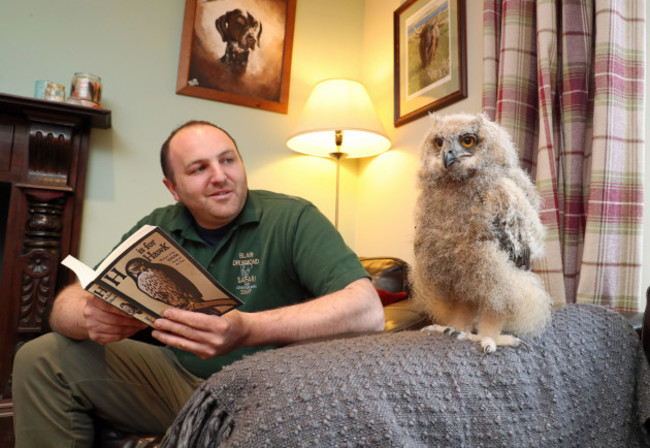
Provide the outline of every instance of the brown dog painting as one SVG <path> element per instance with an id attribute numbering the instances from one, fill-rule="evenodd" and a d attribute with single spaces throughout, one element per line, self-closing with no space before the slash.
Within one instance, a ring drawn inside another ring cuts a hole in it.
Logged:
<path id="1" fill-rule="evenodd" d="M 227 12 L 216 19 L 215 25 L 222 39 L 226 44 L 225 54 L 219 59 L 235 74 L 241 74 L 245 72 L 248 62 L 250 52 L 255 50 L 255 46 L 260 47 L 260 39 L 262 32 L 262 23 L 255 19 L 251 13 L 247 11 L 246 13 L 239 9 L 235 9 Z"/>
<path id="2" fill-rule="evenodd" d="M 254 103 L 254 107 L 280 101 L 285 91 L 290 67 L 284 67 L 285 60 L 290 60 L 290 47 L 284 47 L 292 42 L 292 29 L 288 22 L 293 20 L 294 15 L 288 15 L 294 0 L 196 0 L 190 45 L 182 48 L 190 50 L 186 89 L 201 88 L 195 91 L 196 96 L 215 99 L 223 101 L 249 105 Z M 287 40 L 290 33 L 291 39 Z"/>

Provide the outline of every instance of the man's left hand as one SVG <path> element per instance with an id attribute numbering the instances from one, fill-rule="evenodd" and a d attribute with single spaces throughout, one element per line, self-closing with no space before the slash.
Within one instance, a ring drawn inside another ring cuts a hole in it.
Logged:
<path id="1" fill-rule="evenodd" d="M 202 359 L 206 359 L 225 354 L 238 347 L 243 337 L 245 326 L 242 317 L 242 313 L 236 310 L 232 310 L 226 316 L 217 316 L 170 308 L 163 313 L 163 317 L 155 322 L 155 330 L 151 333 L 155 338 L 164 343 L 182 350 L 192 352 Z"/>

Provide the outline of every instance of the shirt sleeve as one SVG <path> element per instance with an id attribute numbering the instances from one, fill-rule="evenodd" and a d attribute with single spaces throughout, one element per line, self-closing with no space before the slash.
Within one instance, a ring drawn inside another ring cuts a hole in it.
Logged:
<path id="1" fill-rule="evenodd" d="M 305 287 L 316 297 L 331 293 L 342 289 L 351 283 L 361 278 L 371 278 L 362 266 L 358 257 L 345 243 L 340 234 L 328 219 L 312 204 L 305 207 L 298 220 L 293 245 L 293 256 L 298 274 Z"/>

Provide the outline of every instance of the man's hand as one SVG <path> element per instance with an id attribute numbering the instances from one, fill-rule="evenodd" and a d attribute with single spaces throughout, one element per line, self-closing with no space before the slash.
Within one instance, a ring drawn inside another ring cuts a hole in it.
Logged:
<path id="1" fill-rule="evenodd" d="M 234 310 L 221 317 L 177 309 L 169 308 L 163 313 L 164 317 L 155 321 L 155 329 L 151 334 L 163 343 L 195 354 L 202 359 L 206 359 L 225 354 L 240 346 L 246 332 L 244 313 Z"/>
<path id="2" fill-rule="evenodd" d="M 63 289 L 55 299 L 50 317 L 50 326 L 53 330 L 70 338 L 80 340 L 91 339 L 101 344 L 118 341 L 132 335 L 141 329 L 146 328 L 145 324 L 91 294 L 83 289 L 77 282 Z"/>
<path id="3" fill-rule="evenodd" d="M 101 344 L 104 344 L 121 340 L 130 337 L 138 331 L 147 327 L 147 325 L 115 307 L 94 296 L 88 298 L 83 310 L 83 316 L 85 320 L 85 325 L 90 339 Z"/>

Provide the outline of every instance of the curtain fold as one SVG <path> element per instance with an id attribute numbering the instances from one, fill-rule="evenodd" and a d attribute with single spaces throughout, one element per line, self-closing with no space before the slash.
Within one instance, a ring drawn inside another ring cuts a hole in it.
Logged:
<path id="1" fill-rule="evenodd" d="M 546 256 L 534 262 L 534 269 L 543 279 L 555 303 L 580 302 L 600 304 L 621 311 L 637 311 L 641 298 L 642 216 L 645 137 L 644 122 L 645 68 L 645 2 L 604 0 L 484 0 L 484 62 L 483 111 L 510 131 L 519 150 L 522 166 L 530 172 L 543 198 L 541 217 L 547 229 Z"/>

